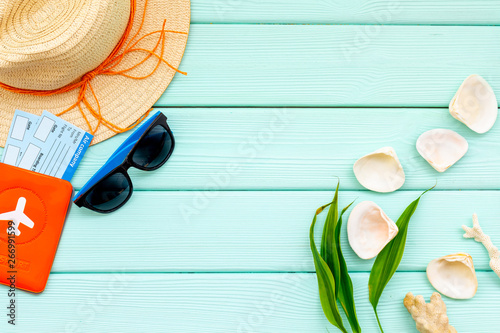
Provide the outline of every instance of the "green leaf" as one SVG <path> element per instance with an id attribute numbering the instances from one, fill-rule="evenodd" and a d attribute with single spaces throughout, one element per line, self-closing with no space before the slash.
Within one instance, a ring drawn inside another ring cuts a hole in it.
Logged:
<path id="1" fill-rule="evenodd" d="M 380 298 L 384 289 L 396 271 L 400 263 L 403 256 L 407 234 L 409 222 L 417 207 L 420 199 L 425 193 L 433 189 L 435 186 L 424 192 L 414 201 L 408 206 L 396 222 L 399 230 L 395 238 L 385 246 L 383 250 L 378 255 L 374 263 L 370 274 L 368 286 L 369 290 L 369 300 L 374 310 L 380 330 L 383 331 L 376 309 Z"/>
<path id="2" fill-rule="evenodd" d="M 317 215 L 315 215 L 311 225 L 309 234 L 311 251 L 312 252 L 317 276 L 320 299 L 323 311 L 330 323 L 340 329 L 342 332 L 347 333 L 342 321 L 336 301 L 335 286 L 335 281 L 333 275 L 325 261 L 322 258 L 316 247 L 314 240 L 314 227 L 316 223 L 316 219 Z"/>
<path id="3" fill-rule="evenodd" d="M 358 321 L 355 306 L 354 300 L 353 287 L 351 279 L 349 275 L 346 263 L 341 250 L 340 236 L 340 232 L 342 224 L 342 217 L 345 212 L 352 204 L 352 202 L 341 211 L 340 217 L 336 226 L 335 233 L 336 245 L 338 254 L 339 264 L 340 269 L 341 285 L 339 291 L 338 298 L 343 308 L 350 325 L 353 332 L 361 332 L 361 328 Z"/>
<path id="4" fill-rule="evenodd" d="M 326 265 L 326 269 L 332 276 L 333 280 L 332 284 L 334 289 L 330 296 L 334 297 L 329 302 L 325 310 L 325 302 L 321 299 L 323 310 L 327 318 L 329 312 L 339 312 L 337 303 L 337 299 L 342 306 L 350 323 L 352 330 L 356 333 L 361 331 L 357 317 L 354 302 L 352 282 L 348 274 L 347 266 L 342 253 L 340 245 L 340 233 L 342 222 L 342 216 L 352 203 L 343 209 L 339 218 L 338 209 L 338 200 L 339 182 L 336 189 L 334 198 L 332 202 L 319 208 L 312 223 L 316 223 L 316 216 L 322 212 L 326 207 L 330 206 L 328 212 L 323 230 L 321 246 L 321 253 L 319 257 Z M 315 259 L 315 265 L 319 280 L 318 266 Z M 343 325 L 341 320 L 335 321 Z M 321 298 L 321 290 L 320 292 L 320 300 Z M 331 308 L 336 309 L 332 311 Z"/>
<path id="5" fill-rule="evenodd" d="M 341 276 L 338 254 L 335 238 L 335 231 L 337 223 L 338 215 L 338 196 L 339 184 L 338 182 L 333 201 L 331 202 L 325 222 L 323 230 L 321 246 L 321 256 L 329 267 L 334 277 L 335 281 L 335 292 L 337 296 L 339 292 Z"/>

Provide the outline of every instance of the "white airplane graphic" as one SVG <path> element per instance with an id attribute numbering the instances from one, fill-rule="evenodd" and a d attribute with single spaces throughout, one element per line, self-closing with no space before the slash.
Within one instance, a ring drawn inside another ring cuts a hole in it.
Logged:
<path id="1" fill-rule="evenodd" d="M 0 220 L 12 221 L 14 223 L 15 231 L 15 235 L 18 236 L 22 233 L 19 230 L 19 224 L 23 224 L 30 228 L 34 228 L 34 223 L 29 217 L 24 214 L 24 210 L 26 203 L 26 198 L 20 197 L 17 202 L 16 209 L 13 211 L 0 214 Z M 9 232 L 8 227 L 6 232 Z"/>

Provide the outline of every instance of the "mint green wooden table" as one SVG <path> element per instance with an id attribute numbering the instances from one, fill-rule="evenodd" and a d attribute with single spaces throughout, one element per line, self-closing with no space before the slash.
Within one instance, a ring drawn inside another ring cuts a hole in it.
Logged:
<path id="1" fill-rule="evenodd" d="M 429 297 L 434 290 L 424 274 L 428 261 L 443 255 L 463 251 L 472 254 L 480 286 L 474 299 L 462 301 L 445 298 L 451 323 L 461 332 L 500 332 L 500 279 L 488 268 L 488 256 L 482 245 L 462 238 L 461 224 L 471 224 L 471 215 L 477 211 L 483 228 L 500 247 L 500 124 L 484 135 L 477 135 L 448 114 L 447 105 L 462 81 L 470 74 L 479 74 L 486 78 L 500 98 L 500 4 L 497 0 L 277 0 L 263 1 L 227 0 L 194 0 L 192 4 L 192 28 L 181 69 L 189 73 L 188 77 L 177 76 L 156 106 L 167 115 L 178 144 L 172 159 L 160 170 L 149 173 L 131 170 L 136 192 L 128 204 L 113 215 L 100 215 L 74 207 L 67 222 L 46 291 L 39 295 L 18 294 L 18 324 L 14 329 L 1 319 L 0 332 L 328 332 L 338 331 L 325 320 L 318 298 L 317 283 L 308 243 L 308 230 L 315 209 L 331 199 L 337 175 L 341 178 L 341 206 L 355 199 L 376 201 L 394 221 L 418 194 L 438 181 L 438 188 L 424 197 L 411 222 L 405 255 L 399 268 L 382 297 L 378 309 L 386 332 L 416 332 L 415 324 L 401 302 L 408 291 Z M 351 168 L 356 158 L 383 146 L 394 146 L 404 166 L 407 179 L 401 191 L 383 195 L 364 190 L 355 179 Z M 453 129 L 470 141 L 467 155 L 443 175 L 436 172 L 418 154 L 414 145 L 421 132 L 438 127 Z M 377 332 L 376 320 L 368 300 L 367 281 L 373 260 L 362 261 L 348 247 L 345 228 L 342 232 L 343 248 L 354 284 L 358 316 L 364 332 Z M 125 137 L 126 133 L 90 148 L 73 181 L 78 190 Z"/>

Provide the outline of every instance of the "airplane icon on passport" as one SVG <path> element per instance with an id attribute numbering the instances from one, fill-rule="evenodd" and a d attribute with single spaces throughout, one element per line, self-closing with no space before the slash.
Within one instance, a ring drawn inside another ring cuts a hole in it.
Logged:
<path id="1" fill-rule="evenodd" d="M 0 214 L 0 220 L 12 221 L 15 225 L 15 236 L 19 236 L 21 233 L 19 229 L 19 225 L 22 224 L 30 228 L 33 228 L 35 224 L 24 212 L 25 206 L 27 201 L 25 197 L 20 197 L 17 202 L 16 209 L 13 211 Z M 7 232 L 9 232 L 8 230 L 7 228 Z"/>

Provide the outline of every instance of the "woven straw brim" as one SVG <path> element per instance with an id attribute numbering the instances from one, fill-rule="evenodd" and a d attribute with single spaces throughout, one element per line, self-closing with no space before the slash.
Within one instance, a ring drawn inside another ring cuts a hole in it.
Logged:
<path id="1" fill-rule="evenodd" d="M 118 75 L 98 75 L 90 82 L 97 96 L 103 118 L 120 127 L 125 128 L 137 121 L 141 116 L 147 112 L 163 93 L 176 73 L 163 62 L 150 77 L 140 80 L 132 79 Z M 0 88 L 0 147 L 4 146 L 14 113 L 16 109 L 39 115 L 45 110 L 57 114 L 69 108 L 77 101 L 79 90 L 77 89 L 66 93 L 48 96 L 36 96 L 11 92 Z M 166 20 L 165 29 L 189 33 L 190 15 L 190 0 L 148 0 L 145 19 L 139 38 L 150 32 L 161 30 L 164 20 Z M 163 58 L 175 68 L 179 68 L 186 45 L 188 35 L 172 33 L 167 33 Z M 89 131 L 88 125 L 77 107 L 60 116 L 65 120 L 85 130 Z M 137 77 L 148 75 L 156 66 L 159 59 L 152 57 L 147 61 L 127 74 Z M 147 54 L 143 52 L 135 52 L 127 55 L 122 61 L 117 69 L 129 68 L 143 60 Z M 140 25 L 144 7 L 145 0 L 138 0 L 136 13 L 132 30 L 129 38 L 134 36 Z M 96 132 L 92 144 L 100 142 L 117 134 L 101 124 Z M 159 34 L 154 34 L 141 42 L 138 46 L 147 49 L 152 49 L 157 43 Z M 97 120 L 92 117 L 88 111 L 83 109 L 93 128 L 97 125 Z M 87 97 L 92 106 L 98 106 L 89 92 Z"/>

